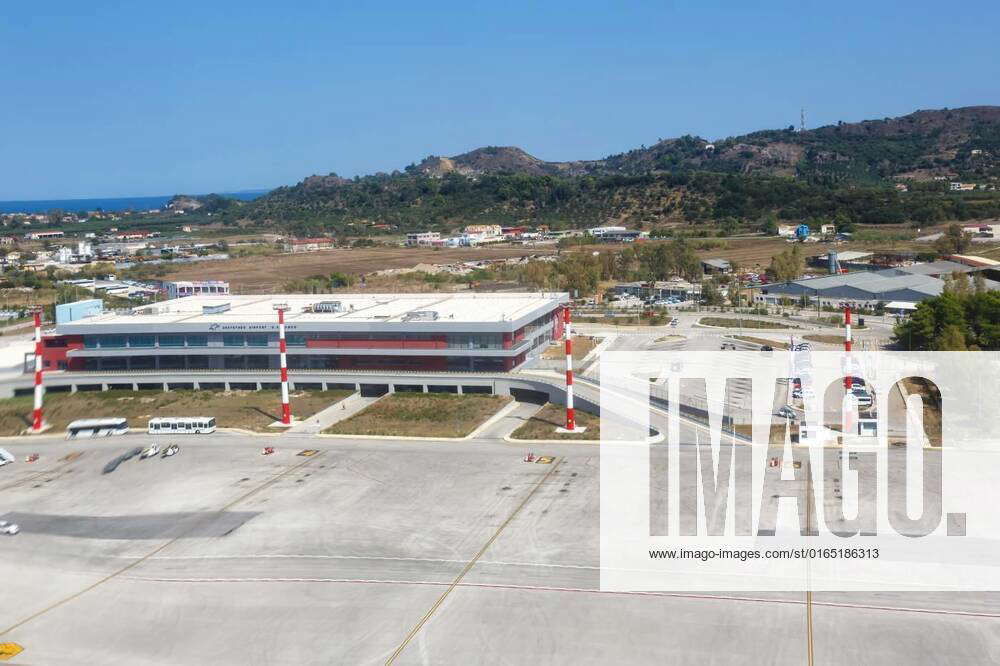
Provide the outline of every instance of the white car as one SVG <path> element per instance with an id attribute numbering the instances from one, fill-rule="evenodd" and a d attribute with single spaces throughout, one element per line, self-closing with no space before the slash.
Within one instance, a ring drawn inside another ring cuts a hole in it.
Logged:
<path id="1" fill-rule="evenodd" d="M 0 534 L 11 535 L 15 535 L 19 533 L 20 529 L 19 525 L 6 521 L 0 520 Z"/>
<path id="2" fill-rule="evenodd" d="M 163 451 L 162 456 L 164 458 L 171 457 L 177 454 L 179 450 L 179 446 L 175 444 L 169 446 Z"/>
<path id="3" fill-rule="evenodd" d="M 140 456 L 140 459 L 144 459 L 155 456 L 160 452 L 160 446 L 154 442 L 150 446 L 143 450 Z"/>

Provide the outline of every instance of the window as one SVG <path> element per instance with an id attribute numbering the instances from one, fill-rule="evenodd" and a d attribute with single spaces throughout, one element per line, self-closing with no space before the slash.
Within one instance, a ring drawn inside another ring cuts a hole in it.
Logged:
<path id="1" fill-rule="evenodd" d="M 124 348 L 126 345 L 126 336 L 107 335 L 100 338 L 100 348 Z"/>
<path id="2" fill-rule="evenodd" d="M 155 346 L 155 336 L 151 335 L 130 335 L 128 338 L 129 347 L 136 348 L 151 348 Z"/>
<path id="3" fill-rule="evenodd" d="M 187 346 L 192 347 L 203 347 L 208 346 L 208 335 L 187 335 L 186 338 Z"/>
<path id="4" fill-rule="evenodd" d="M 223 345 L 229 347 L 241 347 L 245 345 L 245 336 L 241 334 L 223 334 Z"/>
<path id="5" fill-rule="evenodd" d="M 160 335 L 158 339 L 159 345 L 161 347 L 183 347 L 185 344 L 185 337 L 182 335 Z"/>
<path id="6" fill-rule="evenodd" d="M 98 348 L 98 337 L 91 335 L 85 335 L 84 338 L 84 348 L 89 349 L 93 349 Z"/>
<path id="7" fill-rule="evenodd" d="M 306 346 L 306 335 L 302 334 L 287 334 L 286 337 L 286 346 Z"/>
<path id="8" fill-rule="evenodd" d="M 267 335 L 257 334 L 250 334 L 246 336 L 246 342 L 247 346 L 256 347 L 266 347 L 268 344 L 268 339 Z"/>

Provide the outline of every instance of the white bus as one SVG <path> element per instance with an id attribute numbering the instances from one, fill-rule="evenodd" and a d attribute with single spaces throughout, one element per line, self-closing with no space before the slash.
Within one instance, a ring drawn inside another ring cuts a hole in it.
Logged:
<path id="1" fill-rule="evenodd" d="M 214 417 L 201 416 L 197 417 L 155 417 L 150 419 L 148 423 L 148 434 L 206 434 L 213 433 L 216 429 L 216 421 Z"/>
<path id="2" fill-rule="evenodd" d="M 100 437 L 122 435 L 129 432 L 127 419 L 122 417 L 112 417 L 110 418 L 80 419 L 69 423 L 67 427 L 67 439 Z"/>

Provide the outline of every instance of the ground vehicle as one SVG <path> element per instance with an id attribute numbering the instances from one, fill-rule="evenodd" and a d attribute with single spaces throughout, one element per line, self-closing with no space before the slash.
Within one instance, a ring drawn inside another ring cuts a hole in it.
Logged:
<path id="1" fill-rule="evenodd" d="M 796 415 L 793 409 L 789 405 L 785 405 L 778 409 L 777 414 L 780 417 L 791 419 L 795 419 Z"/>
<path id="2" fill-rule="evenodd" d="M 0 534 L 13 535 L 19 533 L 20 529 L 18 524 L 6 521 L 0 520 Z"/>
<path id="3" fill-rule="evenodd" d="M 792 393 L 792 397 L 798 399 L 803 399 L 812 398 L 816 395 L 811 387 L 802 388 L 797 386 Z"/>
<path id="4" fill-rule="evenodd" d="M 140 459 L 144 459 L 155 456 L 160 452 L 160 447 L 157 443 L 152 444 L 141 452 Z"/>
<path id="5" fill-rule="evenodd" d="M 270 455 L 274 453 L 275 451 L 274 447 L 264 447 L 262 451 L 262 455 Z"/>
<path id="6" fill-rule="evenodd" d="M 673 318 L 670 322 L 670 326 L 675 327 L 678 325 L 679 321 L 677 318 Z"/>
<path id="7" fill-rule="evenodd" d="M 14 456 L 4 449 L 0 448 L 0 467 L 10 463 L 14 462 L 15 458 Z"/>
<path id="8" fill-rule="evenodd" d="M 216 422 L 214 417 L 201 416 L 197 417 L 154 417 L 149 420 L 147 428 L 148 434 L 208 434 L 214 432 L 216 428 Z"/>
<path id="9" fill-rule="evenodd" d="M 763 345 L 760 347 L 760 351 L 767 352 L 773 352 L 774 350 L 772 346 L 768 345 Z"/>
<path id="10" fill-rule="evenodd" d="M 863 408 L 869 407 L 873 404 L 873 400 L 870 394 L 862 390 L 860 391 L 852 391 L 852 393 L 859 406 Z"/>
<path id="11" fill-rule="evenodd" d="M 122 417 L 82 419 L 71 422 L 67 427 L 67 439 L 99 437 L 127 434 L 129 430 L 127 419 Z"/>
<path id="12" fill-rule="evenodd" d="M 177 454 L 179 450 L 179 445 L 174 444 L 167 447 L 163 452 L 161 457 L 165 458 L 173 456 Z"/>

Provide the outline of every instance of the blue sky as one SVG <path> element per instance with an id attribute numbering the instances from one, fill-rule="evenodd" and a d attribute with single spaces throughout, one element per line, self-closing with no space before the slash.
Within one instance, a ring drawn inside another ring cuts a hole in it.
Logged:
<path id="1" fill-rule="evenodd" d="M 597 158 L 687 132 L 713 138 L 798 123 L 799 107 L 806 106 L 808 126 L 905 114 L 916 109 L 1000 103 L 999 2 L 974 0 L 955 7 L 937 2 L 588 2 L 341 2 L 177 1 L 166 3 L 49 0 L 43 3 L 7 3 L 0 19 L 0 199 L 149 195 L 262 188 L 294 183 L 313 173 L 362 174 L 401 168 L 430 154 L 452 155 L 483 145 L 516 145 L 541 158 L 552 160 Z"/>

